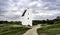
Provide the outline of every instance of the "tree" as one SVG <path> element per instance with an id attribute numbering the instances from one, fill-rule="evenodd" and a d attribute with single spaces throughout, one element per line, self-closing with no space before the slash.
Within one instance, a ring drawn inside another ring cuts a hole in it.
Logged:
<path id="1" fill-rule="evenodd" d="M 60 16 L 57 16 L 56 19 L 60 19 Z"/>

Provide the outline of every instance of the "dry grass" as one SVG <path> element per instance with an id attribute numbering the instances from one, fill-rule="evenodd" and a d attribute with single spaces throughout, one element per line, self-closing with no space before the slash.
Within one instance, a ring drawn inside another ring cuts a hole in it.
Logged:
<path id="1" fill-rule="evenodd" d="M 25 27 L 21 25 L 19 25 L 13 24 L 15 25 L 9 24 L 1 24 L 0 27 L 0 35 L 21 35 L 26 32 L 26 31 L 30 29 L 30 28 Z"/>
<path id="2" fill-rule="evenodd" d="M 44 35 L 42 34 L 49 35 L 56 35 L 60 34 L 60 24 L 53 24 L 55 25 L 51 24 L 53 25 L 43 25 L 43 27 L 38 29 L 37 31 L 39 35 Z"/>

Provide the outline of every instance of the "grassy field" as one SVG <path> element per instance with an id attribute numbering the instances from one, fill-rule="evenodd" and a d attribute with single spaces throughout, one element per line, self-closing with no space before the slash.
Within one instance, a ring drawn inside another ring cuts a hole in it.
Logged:
<path id="1" fill-rule="evenodd" d="M 37 29 L 38 34 L 41 35 L 60 35 L 60 24 L 55 24 L 49 25 L 46 24 L 42 25 L 42 28 Z"/>
<path id="2" fill-rule="evenodd" d="M 16 24 L 0 24 L 0 35 L 21 35 L 26 32 L 26 31 L 30 29 L 30 28 L 20 25 Z"/>

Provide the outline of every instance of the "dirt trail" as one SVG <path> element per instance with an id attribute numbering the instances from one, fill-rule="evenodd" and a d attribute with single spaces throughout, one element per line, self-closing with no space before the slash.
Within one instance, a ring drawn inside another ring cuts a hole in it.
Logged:
<path id="1" fill-rule="evenodd" d="M 37 33 L 37 29 L 41 27 L 41 25 L 36 25 L 38 26 L 33 26 L 32 29 L 29 30 L 25 33 L 22 35 L 39 35 Z"/>

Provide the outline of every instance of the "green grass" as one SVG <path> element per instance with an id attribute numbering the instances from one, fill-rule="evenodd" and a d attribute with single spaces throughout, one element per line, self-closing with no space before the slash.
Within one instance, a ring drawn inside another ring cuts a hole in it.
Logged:
<path id="1" fill-rule="evenodd" d="M 26 31 L 30 29 L 30 28 L 22 26 L 21 24 L 20 27 L 15 27 L 11 24 L 0 24 L 0 35 L 21 35 L 26 32 Z"/>
<path id="2" fill-rule="evenodd" d="M 46 25 L 42 25 L 42 28 L 37 29 L 38 34 L 41 35 L 55 35 L 59 34 L 60 35 L 60 24 L 54 24 L 50 25 L 44 24 Z"/>

